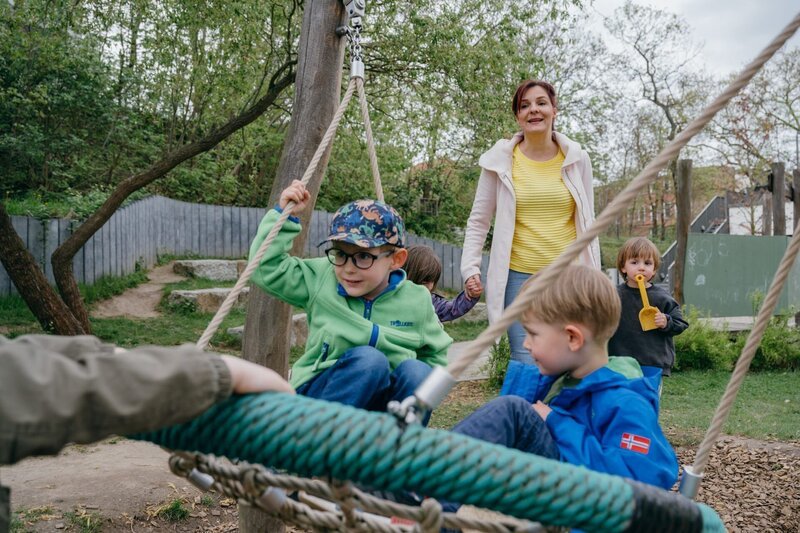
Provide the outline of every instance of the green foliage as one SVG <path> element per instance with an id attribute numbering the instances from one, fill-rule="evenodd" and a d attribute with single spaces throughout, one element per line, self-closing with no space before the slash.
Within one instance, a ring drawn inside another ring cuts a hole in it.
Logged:
<path id="1" fill-rule="evenodd" d="M 800 370 L 800 329 L 794 326 L 788 326 L 788 315 L 778 315 L 771 319 L 765 331 L 755 355 L 751 363 L 751 369 L 755 371 L 772 370 Z M 746 335 L 741 335 L 736 344 L 736 352 L 740 353 L 746 341 Z"/>
<path id="2" fill-rule="evenodd" d="M 12 9 L 0 9 L 0 167 L 5 171 L 1 193 L 35 189 L 60 190 L 87 180 L 87 173 L 96 177 L 103 162 L 101 147 L 108 139 L 116 110 L 109 69 L 97 55 L 97 41 L 89 36 L 83 39 L 72 38 L 68 27 L 58 24 L 57 15 L 38 11 L 24 3 Z"/>
<path id="3" fill-rule="evenodd" d="M 190 512 L 188 508 L 184 506 L 184 502 L 179 498 L 175 498 L 167 505 L 158 510 L 158 515 L 163 517 L 170 521 L 174 522 L 184 520 L 188 517 Z"/>
<path id="4" fill-rule="evenodd" d="M 736 340 L 727 332 L 714 330 L 707 324 L 701 321 L 699 311 L 692 306 L 686 314 L 686 318 L 690 325 L 684 332 L 674 338 L 676 354 L 675 370 L 702 370 L 713 369 L 730 370 L 737 357 Z"/>
<path id="5" fill-rule="evenodd" d="M 489 359 L 487 363 L 488 377 L 486 384 L 489 389 L 499 390 L 503 383 L 511 356 L 511 351 L 509 342 L 507 336 L 504 335 L 499 341 L 490 348 Z"/>
<path id="6" fill-rule="evenodd" d="M 27 216 L 39 219 L 58 218 L 83 220 L 96 211 L 108 198 L 111 192 L 107 187 L 102 186 L 83 193 L 72 189 L 68 189 L 61 191 L 45 191 L 41 190 L 29 191 L 19 196 L 6 198 L 5 203 L 7 212 L 11 215 Z M 121 206 L 125 206 L 149 195 L 144 191 L 137 191 L 129 196 Z"/>
<path id="7" fill-rule="evenodd" d="M 201 497 L 199 504 L 202 505 L 206 507 L 210 507 L 214 505 L 215 501 L 213 497 L 208 494 L 203 494 Z"/>
<path id="8" fill-rule="evenodd" d="M 744 348 L 749 332 L 745 331 L 733 334 L 723 331 L 717 331 L 701 321 L 699 312 L 693 307 L 689 309 L 687 319 L 691 325 L 688 329 L 674 338 L 676 351 L 676 370 L 731 370 Z M 763 371 L 796 370 L 800 369 L 800 330 L 788 325 L 788 315 L 779 315 L 772 318 L 765 330 L 750 367 L 754 371 Z"/>
<path id="9" fill-rule="evenodd" d="M 470 212 L 478 175 L 478 168 L 456 168 L 444 161 L 409 171 L 405 179 L 393 184 L 387 192 L 387 201 L 403 215 L 406 226 L 410 232 L 451 243 L 461 245 L 464 237 L 455 229 L 464 227 Z"/>

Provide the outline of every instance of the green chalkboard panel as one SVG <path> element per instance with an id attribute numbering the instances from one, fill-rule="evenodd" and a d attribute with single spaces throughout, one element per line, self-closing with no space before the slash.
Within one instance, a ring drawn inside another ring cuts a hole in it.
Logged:
<path id="1" fill-rule="evenodd" d="M 752 316 L 754 312 L 754 294 L 766 294 L 789 241 L 788 237 L 690 234 L 688 240 L 684 281 L 684 297 L 686 304 L 694 306 L 704 312 L 716 317 Z M 780 298 L 776 312 L 800 306 L 800 265 L 795 264 Z"/>

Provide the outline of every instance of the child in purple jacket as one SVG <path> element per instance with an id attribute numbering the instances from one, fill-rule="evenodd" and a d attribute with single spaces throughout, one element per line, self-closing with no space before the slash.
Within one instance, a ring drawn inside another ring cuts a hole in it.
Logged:
<path id="1" fill-rule="evenodd" d="M 408 248 L 408 258 L 404 267 L 408 280 L 416 284 L 424 286 L 431 292 L 432 301 L 436 314 L 441 322 L 452 321 L 464 315 L 472 309 L 479 299 L 481 292 L 473 293 L 463 291 L 454 299 L 449 301 L 443 296 L 434 292 L 436 284 L 441 276 L 442 268 L 441 261 L 432 248 L 422 245 L 416 245 Z"/>

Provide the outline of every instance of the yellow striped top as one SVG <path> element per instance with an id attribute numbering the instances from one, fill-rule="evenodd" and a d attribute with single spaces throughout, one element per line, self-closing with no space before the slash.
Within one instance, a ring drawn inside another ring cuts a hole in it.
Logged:
<path id="1" fill-rule="evenodd" d="M 561 167 L 565 157 L 561 151 L 549 161 L 534 161 L 525 156 L 517 146 L 513 149 L 512 178 L 516 199 L 516 214 L 514 234 L 511 251 L 510 268 L 516 271 L 533 274 L 547 266 L 570 244 L 576 239 L 575 212 L 575 202 L 561 177 Z"/>

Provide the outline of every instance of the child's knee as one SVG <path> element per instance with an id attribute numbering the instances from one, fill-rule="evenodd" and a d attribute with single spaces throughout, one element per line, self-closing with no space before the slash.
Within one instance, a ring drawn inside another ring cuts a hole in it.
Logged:
<path id="1" fill-rule="evenodd" d="M 361 379 L 386 379 L 390 373 L 390 369 L 388 360 L 382 352 L 370 346 L 359 346 L 351 349 L 341 356 L 339 362 L 340 365 L 345 365 L 355 372 L 359 373 Z"/>
<path id="2" fill-rule="evenodd" d="M 482 416 L 494 419 L 503 419 L 523 421 L 533 413 L 532 404 L 521 397 L 513 395 L 496 397 L 491 400 L 480 409 Z"/>
<path id="3" fill-rule="evenodd" d="M 526 412 L 532 409 L 531 403 L 519 396 L 511 395 L 497 397 L 491 401 L 486 405 L 490 405 L 495 409 L 513 412 Z"/>
<path id="4" fill-rule="evenodd" d="M 414 359 L 407 359 L 398 365 L 394 372 L 396 376 L 401 376 L 405 379 L 421 383 L 431 373 L 432 369 L 429 365 L 421 361 Z"/>

